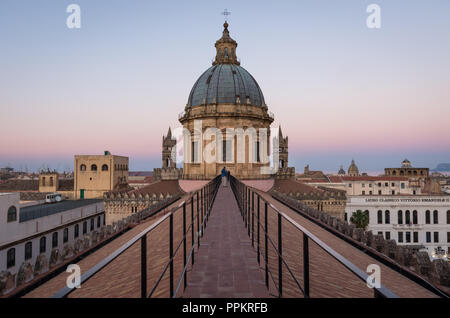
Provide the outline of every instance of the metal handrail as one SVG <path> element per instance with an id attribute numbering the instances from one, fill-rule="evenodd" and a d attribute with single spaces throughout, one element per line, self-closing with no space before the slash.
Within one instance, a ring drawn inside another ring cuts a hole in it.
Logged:
<path id="1" fill-rule="evenodd" d="M 185 251 L 184 256 L 184 268 L 180 277 L 179 282 L 184 278 L 186 289 L 187 271 L 188 260 L 192 260 L 192 266 L 194 263 L 194 250 L 195 244 L 197 244 L 197 250 L 200 246 L 200 241 L 208 220 L 209 214 L 219 186 L 219 176 L 217 176 L 202 188 L 189 194 L 189 197 L 176 206 L 171 209 L 170 212 L 160 218 L 120 247 L 108 256 L 99 262 L 80 277 L 80 286 L 91 278 L 137 242 L 141 240 L 141 297 L 146 298 L 151 296 L 158 286 L 168 268 L 170 271 L 170 297 L 175 297 L 179 287 L 179 283 L 175 293 L 173 287 L 173 261 L 182 243 L 184 247 L 183 250 L 186 251 L 186 239 L 190 228 L 194 239 L 194 197 L 196 197 L 197 209 L 197 229 L 196 240 L 191 241 L 192 245 L 188 259 Z M 168 219 L 170 222 L 170 229 L 169 260 L 164 267 L 163 271 L 154 285 L 150 294 L 147 294 L 147 235 Z M 175 252 L 173 250 L 173 216 L 181 207 L 183 210 L 183 236 Z M 70 287 L 66 286 L 54 294 L 51 298 L 61 298 L 66 297 L 75 290 L 75 287 Z M 186 203 L 191 202 L 191 224 L 187 230 L 185 226 L 186 216 Z M 169 201 L 168 205 L 173 203 Z"/>
<path id="2" fill-rule="evenodd" d="M 278 259 L 278 291 L 279 297 L 282 297 L 283 290 L 282 289 L 282 265 L 285 265 L 289 273 L 296 283 L 300 290 L 306 298 L 310 298 L 309 279 L 309 240 L 315 243 L 322 249 L 347 268 L 347 269 L 361 280 L 367 282 L 369 275 L 333 249 L 309 231 L 276 207 L 253 188 L 244 184 L 232 176 L 231 177 L 230 184 L 238 203 L 245 225 L 248 229 L 248 234 L 252 241 L 252 246 L 254 246 L 254 231 L 255 223 L 254 216 L 255 212 L 254 201 L 255 194 L 257 198 L 257 224 L 258 228 L 257 243 L 257 259 L 260 264 L 260 254 L 264 256 L 266 288 L 269 287 L 268 280 L 269 274 L 273 277 L 268 265 L 268 252 L 267 248 L 269 241 L 275 249 Z M 302 288 L 283 256 L 282 235 L 282 218 L 290 224 L 296 229 L 303 233 L 303 252 L 304 284 Z M 268 206 L 278 215 L 278 249 L 268 234 L 268 223 L 267 219 L 268 211 Z M 380 287 L 374 287 L 374 297 L 397 298 L 398 296 L 381 284 Z M 265 253 L 260 252 L 259 232 L 261 227 L 264 231 L 263 236 L 265 240 Z M 261 200 L 264 205 L 264 226 L 261 224 L 260 215 Z M 250 232 L 250 226 L 252 226 L 252 230 Z"/>

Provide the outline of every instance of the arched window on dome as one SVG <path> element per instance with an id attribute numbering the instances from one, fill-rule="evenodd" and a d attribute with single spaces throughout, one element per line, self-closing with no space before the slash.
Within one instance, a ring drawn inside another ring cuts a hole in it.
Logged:
<path id="1" fill-rule="evenodd" d="M 224 48 L 224 57 L 227 58 L 228 58 L 228 48 Z"/>
<path id="2" fill-rule="evenodd" d="M 235 58 L 235 55 L 234 48 L 231 48 L 231 57 L 234 58 Z"/>

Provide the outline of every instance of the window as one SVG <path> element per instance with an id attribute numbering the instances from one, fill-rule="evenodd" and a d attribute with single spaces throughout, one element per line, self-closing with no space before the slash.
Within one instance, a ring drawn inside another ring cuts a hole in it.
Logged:
<path id="1" fill-rule="evenodd" d="M 108 171 L 108 165 L 104 164 L 102 166 L 102 171 Z"/>
<path id="2" fill-rule="evenodd" d="M 80 171 L 86 171 L 86 165 L 82 164 L 80 167 Z"/>
<path id="3" fill-rule="evenodd" d="M 344 220 L 347 221 L 348 221 L 348 217 L 346 212 L 344 215 Z"/>
<path id="4" fill-rule="evenodd" d="M 390 185 L 393 187 L 395 187 L 395 183 L 394 182 Z"/>
<path id="5" fill-rule="evenodd" d="M 53 177 L 50 177 L 50 186 L 53 186 L 54 185 L 54 181 Z"/>
<path id="6" fill-rule="evenodd" d="M 387 182 L 385 182 L 385 187 L 388 187 L 389 185 L 389 183 Z"/>
<path id="7" fill-rule="evenodd" d="M 386 224 L 390 224 L 390 212 L 391 211 L 387 210 L 385 212 L 385 222 Z"/>
<path id="8" fill-rule="evenodd" d="M 411 233 L 410 232 L 406 232 L 406 243 L 410 243 L 411 241 Z"/>
<path id="9" fill-rule="evenodd" d="M 385 238 L 386 240 L 390 240 L 391 239 L 390 232 L 388 231 L 386 232 L 385 233 Z"/>
<path id="10" fill-rule="evenodd" d="M 100 220 L 101 222 L 100 216 L 97 216 L 97 227 L 98 229 L 101 225 Z"/>
<path id="11" fill-rule="evenodd" d="M 447 232 L 447 243 L 450 243 L 450 232 Z"/>
<path id="12" fill-rule="evenodd" d="M 403 243 L 403 232 L 398 232 L 398 241 L 399 243 Z"/>
<path id="13" fill-rule="evenodd" d="M 372 184 L 369 184 L 370 189 L 372 186 Z"/>
<path id="14" fill-rule="evenodd" d="M 383 233 L 384 232 L 380 231 L 379 230 L 378 235 L 383 235 Z"/>
<path id="15" fill-rule="evenodd" d="M 372 195 L 373 194 L 372 191 L 369 191 L 369 195 Z"/>
<path id="16" fill-rule="evenodd" d="M 52 248 L 56 248 L 58 245 L 58 232 L 54 232 L 52 235 Z"/>
<path id="17" fill-rule="evenodd" d="M 25 260 L 31 259 L 32 257 L 32 242 L 27 242 L 25 245 Z"/>
<path id="18" fill-rule="evenodd" d="M 418 224 L 418 214 L 417 210 L 414 210 L 413 213 L 413 224 Z"/>
<path id="19" fill-rule="evenodd" d="M 398 224 L 403 224 L 403 219 L 402 210 L 399 210 L 398 213 Z"/>
<path id="20" fill-rule="evenodd" d="M 63 232 L 63 243 L 64 243 L 68 242 L 69 230 L 68 228 L 65 228 Z"/>
<path id="21" fill-rule="evenodd" d="M 260 143 L 261 142 L 257 141 L 255 143 L 255 157 L 254 155 L 255 162 L 259 162 L 261 161 L 260 158 Z"/>
<path id="22" fill-rule="evenodd" d="M 426 232 L 426 242 L 429 243 L 431 242 L 431 232 Z"/>
<path id="23" fill-rule="evenodd" d="M 17 210 L 15 206 L 10 206 L 7 212 L 7 222 L 13 222 L 17 220 Z"/>
<path id="24" fill-rule="evenodd" d="M 380 190 L 378 190 L 378 195 L 381 195 L 382 193 L 382 191 Z"/>
<path id="25" fill-rule="evenodd" d="M 392 190 L 391 194 L 392 192 L 392 195 L 395 195 L 395 190 Z"/>
<path id="26" fill-rule="evenodd" d="M 378 224 L 382 224 L 382 210 L 378 210 L 377 215 L 377 222 Z"/>
<path id="27" fill-rule="evenodd" d="M 87 223 L 85 220 L 83 223 L 83 234 L 86 234 L 87 232 Z"/>
<path id="28" fill-rule="evenodd" d="M 430 212 L 428 209 L 425 214 L 425 220 L 426 224 L 430 224 L 431 223 L 431 219 Z"/>
<path id="29" fill-rule="evenodd" d="M 198 142 L 196 141 L 192 141 L 191 148 L 191 162 L 194 163 L 198 163 Z"/>
<path id="30" fill-rule="evenodd" d="M 434 236 L 433 234 L 434 238 L 434 243 L 438 243 L 439 241 L 439 232 L 434 232 Z"/>
<path id="31" fill-rule="evenodd" d="M 362 191 L 362 195 L 365 195 L 365 191 Z"/>
<path id="32" fill-rule="evenodd" d="M 222 158 L 223 162 L 232 162 L 232 140 L 223 140 L 223 145 Z"/>
<path id="33" fill-rule="evenodd" d="M 78 238 L 79 236 L 79 224 L 76 224 L 74 227 L 74 238 Z"/>
<path id="34" fill-rule="evenodd" d="M 447 213 L 447 224 L 450 224 L 450 210 L 448 210 Z"/>
<path id="35" fill-rule="evenodd" d="M 363 182 L 362 185 L 363 189 L 365 186 L 365 184 Z"/>
<path id="36" fill-rule="evenodd" d="M 405 187 L 405 183 L 401 183 L 401 189 L 404 189 Z"/>
<path id="37" fill-rule="evenodd" d="M 12 248 L 7 251 L 7 268 L 9 268 L 15 266 L 15 248 Z"/>
<path id="38" fill-rule="evenodd" d="M 40 242 L 40 253 L 45 253 L 46 251 L 46 237 L 41 237 Z"/>
<path id="39" fill-rule="evenodd" d="M 93 217 L 90 221 L 90 231 L 93 231 L 94 229 L 94 221 Z"/>
<path id="40" fill-rule="evenodd" d="M 405 212 L 405 224 L 410 224 L 410 212 L 411 211 L 407 210 Z"/>
<path id="41" fill-rule="evenodd" d="M 435 210 L 433 212 L 433 222 L 434 224 L 438 224 L 438 212 L 439 211 Z"/>
<path id="42" fill-rule="evenodd" d="M 378 187 L 381 187 L 382 185 L 380 181 L 378 184 Z"/>
<path id="43" fill-rule="evenodd" d="M 414 243 L 418 243 L 418 234 L 420 233 L 416 232 L 413 232 L 413 241 Z"/>
<path id="44" fill-rule="evenodd" d="M 97 165 L 93 164 L 91 166 L 91 171 L 97 171 Z"/>
<path id="45" fill-rule="evenodd" d="M 352 184 L 348 184 L 348 187 L 351 188 L 352 186 Z"/>

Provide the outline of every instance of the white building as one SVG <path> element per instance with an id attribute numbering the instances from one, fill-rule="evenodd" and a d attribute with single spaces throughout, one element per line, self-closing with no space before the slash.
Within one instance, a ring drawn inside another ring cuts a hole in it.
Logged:
<path id="1" fill-rule="evenodd" d="M 359 196 L 349 196 L 347 199 L 345 218 L 348 222 L 352 214 L 358 210 L 364 211 L 369 214 L 369 221 L 368 230 L 370 230 L 375 234 L 381 234 L 387 239 L 393 239 L 400 245 L 407 245 L 412 246 L 418 249 L 426 248 L 431 257 L 447 257 L 450 245 L 450 196 L 446 195 L 390 195 L 386 196 L 361 195 Z"/>
<path id="2" fill-rule="evenodd" d="M 43 254 L 49 259 L 52 249 L 57 248 L 61 250 L 65 244 L 73 244 L 75 240 L 82 239 L 84 234 L 97 230 L 104 225 L 104 205 L 101 199 L 70 201 L 64 201 L 52 204 L 41 204 L 29 206 L 21 206 L 19 202 L 19 193 L 0 193 L 0 271 L 8 271 L 13 275 L 17 273 L 22 263 L 27 260 L 33 266 L 38 255 Z"/>

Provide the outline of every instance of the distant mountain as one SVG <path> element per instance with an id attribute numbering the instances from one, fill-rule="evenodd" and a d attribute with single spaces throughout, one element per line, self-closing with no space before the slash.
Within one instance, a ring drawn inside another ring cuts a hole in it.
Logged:
<path id="1" fill-rule="evenodd" d="M 432 169 L 432 171 L 445 172 L 449 172 L 450 170 L 450 163 L 440 163 L 440 165 L 439 163 L 435 169 Z"/>

